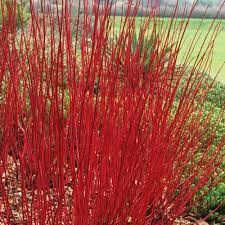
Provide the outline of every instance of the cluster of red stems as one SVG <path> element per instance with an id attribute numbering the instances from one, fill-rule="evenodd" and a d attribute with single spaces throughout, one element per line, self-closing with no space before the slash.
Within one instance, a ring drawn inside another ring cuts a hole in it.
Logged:
<path id="1" fill-rule="evenodd" d="M 117 11 L 109 1 L 100 5 L 98 0 L 89 8 L 87 0 L 80 1 L 78 12 L 82 8 L 83 14 L 72 15 L 69 3 L 65 0 L 60 8 L 52 10 L 44 8 L 42 13 L 34 11 L 32 0 L 30 4 L 31 18 L 28 25 L 17 31 L 16 24 L 16 6 L 7 3 L 7 13 L 2 10 L 2 24 L 0 30 L 0 218 L 0 224 L 73 224 L 77 225 L 110 224 L 157 224 L 168 225 L 188 210 L 199 199 L 194 196 L 207 184 L 210 177 L 221 164 L 225 138 L 212 150 L 213 142 L 216 136 L 215 128 L 223 114 L 223 108 L 215 124 L 210 123 L 214 111 L 206 112 L 203 105 L 213 83 L 205 84 L 205 73 L 198 71 L 210 71 L 211 59 L 214 42 L 219 32 L 219 25 L 212 26 L 213 34 L 209 31 L 194 63 L 191 58 L 191 54 L 200 36 L 199 30 L 194 34 L 183 59 L 182 66 L 177 67 L 178 57 L 193 8 L 186 19 L 176 20 L 176 8 L 170 20 L 159 19 L 155 15 L 158 9 L 154 8 L 142 19 L 135 50 L 133 46 L 136 30 L 136 15 L 140 6 L 136 0 L 134 5 L 129 2 L 125 16 L 120 19 L 111 13 Z M 149 52 L 143 48 L 143 39 L 153 35 L 154 48 Z M 184 83 L 177 102 L 176 98 L 181 82 Z M 195 157 L 200 152 L 200 159 Z"/>

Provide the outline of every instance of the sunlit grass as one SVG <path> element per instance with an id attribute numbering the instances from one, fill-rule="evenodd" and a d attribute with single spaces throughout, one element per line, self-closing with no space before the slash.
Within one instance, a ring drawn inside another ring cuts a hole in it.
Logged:
<path id="1" fill-rule="evenodd" d="M 193 62 L 195 61 L 194 59 L 196 58 L 198 54 L 201 47 L 201 43 L 203 42 L 206 35 L 209 30 L 211 25 L 213 21 L 212 19 L 204 19 L 204 21 L 201 21 L 201 19 L 191 19 L 186 31 L 186 33 L 184 39 L 185 40 L 181 49 L 179 57 L 178 62 L 189 48 L 190 47 L 190 43 L 193 38 L 194 35 L 197 31 L 200 24 L 201 24 L 200 31 L 198 35 L 200 35 L 198 42 L 198 43 L 192 52 Z M 220 70 L 219 74 L 217 79 L 222 82 L 225 83 L 225 67 L 223 67 L 222 66 L 224 64 L 225 60 L 225 20 L 221 21 L 220 20 L 216 20 L 214 24 L 215 25 L 221 22 L 220 32 L 216 40 L 213 53 L 212 60 L 212 64 L 210 74 L 214 78 Z M 137 30 L 140 25 L 141 25 L 143 18 L 139 17 L 137 20 L 136 24 Z M 116 22 L 116 29 L 119 29 L 119 25 L 120 23 L 121 17 L 117 17 Z M 166 25 L 169 20 L 169 18 L 165 18 L 160 20 L 164 20 L 164 24 Z M 209 40 L 206 40 L 205 47 L 208 44 Z M 181 22 L 181 19 L 177 19 L 177 23 Z M 211 35 L 213 31 L 210 31 L 209 37 Z M 220 69 L 222 67 L 221 71 Z"/>

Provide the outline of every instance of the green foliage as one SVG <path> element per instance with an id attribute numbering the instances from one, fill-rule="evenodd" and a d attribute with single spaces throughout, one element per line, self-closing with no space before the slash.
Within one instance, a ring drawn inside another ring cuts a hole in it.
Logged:
<path id="1" fill-rule="evenodd" d="M 208 219 L 209 223 L 210 221 L 214 221 L 217 223 L 221 224 L 225 224 L 225 183 L 223 182 L 217 186 L 212 189 L 203 199 L 201 203 L 198 207 L 194 208 L 193 211 L 199 218 L 203 218 L 209 215 Z M 224 171 L 223 171 L 220 172 L 222 173 L 218 176 L 223 176 L 224 179 L 225 177 Z M 205 189 L 206 192 L 207 188 L 207 186 Z"/>
<path id="2" fill-rule="evenodd" d="M 200 218 L 204 218 L 210 214 L 208 221 L 214 221 L 220 224 L 225 224 L 225 162 L 224 162 L 220 168 L 216 171 L 205 188 L 196 195 L 196 199 L 201 198 L 197 201 L 198 205 L 193 207 L 192 210 L 193 213 Z M 213 112 L 209 125 L 208 129 L 199 146 L 199 150 L 195 153 L 195 162 L 198 164 L 204 153 L 205 138 L 213 132 L 216 131 L 216 136 L 212 145 L 212 149 L 215 149 L 219 144 L 222 138 L 225 133 L 225 118 L 221 118 L 218 124 L 217 119 L 221 110 L 224 105 L 225 99 L 225 85 L 217 81 L 213 83 L 213 84 L 209 93 L 207 94 L 206 101 L 204 104 L 204 110 L 205 116 L 212 112 Z M 178 88 L 175 100 L 174 108 L 175 112 L 182 93 L 183 87 L 185 86 L 186 78 L 184 77 L 181 81 L 179 88 Z M 205 74 L 205 79 L 202 88 L 211 86 L 213 79 L 209 75 Z M 217 186 L 213 187 L 211 186 L 213 182 L 219 178 L 219 180 L 224 180 L 224 182 L 219 183 Z M 224 147 L 222 154 L 224 153 L 225 149 Z M 201 94 L 198 98 L 202 98 Z M 203 199 L 200 197 L 204 195 Z M 188 74 L 191 71 L 187 71 Z M 213 212 L 216 208 L 217 210 L 214 212 Z M 184 177 L 186 175 L 184 172 Z M 212 126 L 216 125 L 216 127 Z M 217 208 L 220 205 L 218 209 Z"/>
<path id="3" fill-rule="evenodd" d="M 26 12 L 26 8 L 25 10 L 27 2 L 27 1 L 28 0 L 24 1 L 21 3 L 17 3 L 17 12 L 16 21 L 17 27 L 21 27 L 22 25 L 26 25 L 30 17 L 30 14 Z"/>
<path id="4" fill-rule="evenodd" d="M 210 214 L 208 221 L 214 221 L 220 224 L 225 224 L 225 182 L 221 182 L 215 187 L 214 187 L 206 194 L 197 207 L 193 208 L 193 212 L 201 218 L 203 218 Z M 223 104 L 225 100 L 225 85 L 219 82 L 215 82 L 210 92 L 207 97 L 207 101 L 205 104 L 205 109 L 207 114 L 213 107 L 214 113 L 211 120 L 211 124 L 214 124 Z M 225 133 L 225 118 L 221 118 L 221 122 L 217 124 L 216 131 L 216 138 L 213 144 L 213 149 L 219 143 L 222 137 Z M 211 180 L 205 188 L 201 192 L 197 197 L 202 194 L 209 189 L 213 179 L 225 180 L 225 163 L 224 161 L 219 170 L 217 170 Z M 208 76 L 210 83 L 212 80 Z M 209 127 L 209 132 L 211 132 Z M 217 209 L 218 205 L 220 207 Z"/>
<path id="5" fill-rule="evenodd" d="M 143 75 L 144 75 L 150 71 L 148 70 L 153 70 L 158 66 L 156 65 L 160 60 L 160 64 L 165 64 L 168 60 L 169 54 L 172 50 L 172 46 L 168 46 L 167 48 L 161 50 L 162 54 L 160 59 L 154 57 L 154 52 L 157 51 L 160 40 L 160 38 L 156 31 L 152 30 L 149 30 L 148 36 L 142 37 L 138 35 L 142 33 L 142 31 L 141 33 L 142 28 L 138 28 L 140 29 L 139 33 L 134 31 L 133 35 L 131 39 L 131 49 L 128 49 L 128 51 L 132 51 L 133 57 L 139 57 L 137 62 L 138 62 L 136 66 L 142 68 L 143 70 Z M 122 68 L 126 64 L 124 63 L 123 58 L 125 57 L 128 39 L 123 43 L 119 43 L 120 47 L 117 53 L 118 58 L 119 56 L 121 60 L 120 64 Z M 114 45 L 118 45 L 117 44 L 118 39 L 116 37 L 114 41 L 113 39 Z"/>
<path id="6" fill-rule="evenodd" d="M 30 17 L 30 14 L 26 12 L 26 6 L 28 2 L 28 0 L 25 0 L 21 1 L 17 1 L 16 4 L 16 27 L 19 28 L 22 26 L 26 26 L 27 23 Z M 6 21 L 7 22 L 9 10 L 12 11 L 13 11 L 13 7 L 12 5 L 14 1 L 8 1 L 4 0 L 2 1 L 2 5 L 0 8 L 0 25 L 2 25 L 3 19 L 3 15 Z"/>

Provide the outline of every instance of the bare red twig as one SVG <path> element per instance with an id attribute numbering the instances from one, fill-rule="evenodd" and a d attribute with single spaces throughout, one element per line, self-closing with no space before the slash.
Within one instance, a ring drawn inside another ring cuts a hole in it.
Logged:
<path id="1" fill-rule="evenodd" d="M 68 1 L 62 1 L 62 9 L 57 8 L 56 13 L 46 8 L 42 14 L 36 12 L 31 3 L 31 24 L 17 32 L 14 19 L 16 10 L 10 10 L 8 16 L 12 22 L 3 21 L 0 36 L 0 141 L 1 154 L 0 175 L 0 191 L 1 223 L 8 224 L 129 224 L 172 224 L 174 220 L 188 210 L 193 202 L 193 197 L 206 185 L 209 178 L 222 163 L 224 140 L 212 151 L 214 133 L 208 133 L 212 114 L 204 115 L 204 106 L 211 84 L 204 86 L 204 73 L 199 72 L 199 68 L 207 70 L 210 66 L 211 51 L 218 29 L 216 28 L 207 50 L 198 57 L 191 71 L 187 70 L 190 62 L 190 52 L 187 52 L 183 67 L 177 68 L 177 59 L 189 21 L 184 19 L 174 24 L 176 13 L 167 26 L 158 26 L 159 21 L 154 16 L 155 9 L 143 21 L 134 50 L 133 45 L 137 20 L 138 2 L 134 9 L 130 1 L 126 16 L 121 22 L 119 30 L 115 30 L 117 18 L 108 16 L 112 6 L 109 2 L 101 6 L 97 0 L 90 15 L 87 0 L 79 3 L 79 11 L 83 6 L 83 14 L 78 13 L 78 19 L 73 23 Z M 154 47 L 149 53 L 142 45 L 147 35 L 153 38 Z M 178 103 L 175 99 L 183 77 L 185 81 Z M 195 156 L 198 151 L 202 153 L 201 159 L 196 161 Z M 179 31 L 179 35 L 175 35 L 174 31 Z M 201 147 L 203 137 L 205 145 Z M 197 41 L 195 36 L 192 45 Z M 222 110 L 217 123 L 223 114 Z"/>

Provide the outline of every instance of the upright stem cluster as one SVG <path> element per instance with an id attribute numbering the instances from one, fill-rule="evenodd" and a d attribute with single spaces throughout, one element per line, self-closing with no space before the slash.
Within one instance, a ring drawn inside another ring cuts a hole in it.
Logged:
<path id="1" fill-rule="evenodd" d="M 224 137 L 214 150 L 212 147 L 216 136 L 214 128 L 210 134 L 212 112 L 206 114 L 204 110 L 205 99 L 212 85 L 205 82 L 205 73 L 198 71 L 209 71 L 212 47 L 219 30 L 217 24 L 205 51 L 203 47 L 190 71 L 190 57 L 192 48 L 198 40 L 197 33 L 193 38 L 192 43 L 184 58 L 182 67 L 177 67 L 177 58 L 181 48 L 185 31 L 190 19 L 182 19 L 179 24 L 175 16 L 167 23 L 156 18 L 153 9 L 151 15 L 142 19 L 142 26 L 136 38 L 136 15 L 139 5 L 133 6 L 128 4 L 127 14 L 122 20 L 117 30 L 118 17 L 109 16 L 112 5 L 108 3 L 102 5 L 96 0 L 90 15 L 87 0 L 82 0 L 80 5 L 83 9 L 82 19 L 80 13 L 75 23 L 71 18 L 71 10 L 67 1 L 62 1 L 62 9 L 56 8 L 55 12 L 46 9 L 42 15 L 35 12 L 31 1 L 31 21 L 28 26 L 16 31 L 13 10 L 8 16 L 11 23 L 3 22 L 0 32 L 0 199 L 0 224 L 74 224 L 78 225 L 95 224 L 159 224 L 168 225 L 190 208 L 195 195 L 206 185 L 209 178 L 221 164 L 223 156 Z M 147 37 L 154 39 L 153 49 L 143 48 L 143 40 Z M 216 122 L 218 123 L 223 114 L 223 107 Z M 201 153 L 200 158 L 196 159 L 196 153 Z M 135 49 L 132 45 L 137 37 Z"/>

